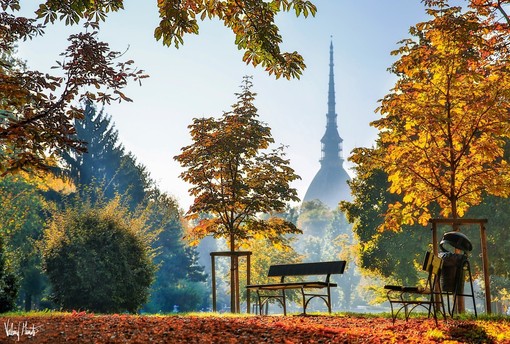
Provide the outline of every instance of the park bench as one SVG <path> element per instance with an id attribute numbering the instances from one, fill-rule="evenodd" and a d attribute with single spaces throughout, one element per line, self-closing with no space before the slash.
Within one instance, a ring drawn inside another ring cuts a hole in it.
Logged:
<path id="1" fill-rule="evenodd" d="M 437 326 L 437 313 L 441 313 L 446 321 L 446 314 L 441 291 L 440 277 L 443 260 L 430 252 L 426 252 L 424 262 L 422 267 L 428 274 L 426 282 L 424 286 L 409 286 L 385 285 L 383 288 L 387 290 L 387 298 L 390 303 L 393 324 L 399 313 L 404 309 L 405 320 L 407 321 L 412 311 L 418 307 L 424 307 L 428 312 L 428 317 L 433 316 Z M 396 305 L 400 306 L 398 309 Z"/>
<path id="2" fill-rule="evenodd" d="M 346 261 L 332 261 L 328 262 L 302 263 L 293 264 L 271 265 L 268 272 L 268 277 L 273 278 L 280 278 L 279 282 L 275 283 L 246 285 L 246 289 L 255 290 L 257 294 L 259 313 L 262 314 L 263 306 L 268 303 L 271 299 L 277 300 L 283 307 L 284 315 L 286 315 L 286 300 L 285 291 L 291 289 L 298 289 L 301 291 L 303 306 L 303 314 L 306 314 L 306 309 L 310 301 L 315 298 L 320 298 L 326 303 L 329 313 L 331 313 L 331 288 L 338 285 L 331 282 L 329 277 L 333 274 L 343 274 L 346 265 Z M 299 281 L 286 281 L 287 276 L 288 278 L 297 277 L 303 278 Z M 319 293 L 318 289 L 326 289 L 325 293 Z M 324 276 L 324 279 L 319 279 L 315 276 Z M 309 280 L 313 275 L 315 279 Z"/>

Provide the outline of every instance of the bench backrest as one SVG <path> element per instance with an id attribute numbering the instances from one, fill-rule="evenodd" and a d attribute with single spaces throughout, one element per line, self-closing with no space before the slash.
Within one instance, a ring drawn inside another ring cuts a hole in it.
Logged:
<path id="1" fill-rule="evenodd" d="M 432 254 L 431 252 L 427 251 L 425 257 L 423 265 L 423 270 L 428 272 L 427 287 L 433 290 L 440 287 L 439 283 L 441 270 L 442 269 L 443 261 L 442 259 Z"/>
<path id="2" fill-rule="evenodd" d="M 269 267 L 268 277 L 302 276 L 309 275 L 327 275 L 336 274 L 343 274 L 346 265 L 346 261 L 330 261 L 328 262 L 302 263 L 294 264 L 273 265 Z"/>

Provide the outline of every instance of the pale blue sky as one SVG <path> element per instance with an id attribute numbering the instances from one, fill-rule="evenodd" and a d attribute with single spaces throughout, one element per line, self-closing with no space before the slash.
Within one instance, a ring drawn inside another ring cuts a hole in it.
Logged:
<path id="1" fill-rule="evenodd" d="M 421 0 L 314 0 L 318 10 L 316 17 L 297 18 L 291 13 L 281 15 L 278 20 L 284 42 L 283 48 L 288 51 L 298 50 L 304 57 L 307 68 L 300 80 L 275 79 L 260 69 L 245 65 L 241 59 L 242 53 L 234 46 L 234 35 L 217 20 L 202 22 L 199 36 L 187 36 L 181 49 L 165 47 L 153 38 L 153 31 L 158 21 L 155 1 L 125 0 L 125 11 L 112 14 L 100 31 L 100 38 L 108 42 L 113 50 L 123 51 L 130 47 L 123 58 L 133 60 L 151 76 L 140 86 L 133 84 L 126 89 L 126 94 L 133 99 L 133 103 L 112 104 L 104 109 L 112 117 L 123 145 L 136 156 L 139 162 L 145 165 L 162 190 L 174 195 L 186 211 L 192 200 L 187 193 L 189 186 L 179 179 L 180 167 L 173 159 L 190 140 L 187 127 L 194 117 L 219 116 L 235 102 L 235 96 L 244 75 L 253 75 L 254 90 L 258 95 L 255 102 L 261 119 L 271 127 L 275 141 L 289 146 L 286 151 L 292 166 L 303 179 L 293 184 L 302 199 L 320 164 L 320 140 L 325 130 L 327 105 L 329 46 L 332 35 L 334 50 L 336 98 L 339 132 L 344 141 L 344 158 L 355 147 L 372 145 L 377 133 L 368 124 L 378 117 L 374 112 L 378 100 L 388 92 L 396 79 L 386 70 L 396 58 L 389 53 L 398 47 L 397 42 L 409 37 L 408 30 L 410 26 L 427 19 Z M 19 53 L 31 68 L 55 73 L 50 69 L 66 46 L 66 37 L 73 30 L 60 25 L 47 27 L 45 36 L 20 46 Z M 24 0 L 21 6 L 32 6 L 33 1 Z M 344 168 L 352 175 L 347 161 Z"/>

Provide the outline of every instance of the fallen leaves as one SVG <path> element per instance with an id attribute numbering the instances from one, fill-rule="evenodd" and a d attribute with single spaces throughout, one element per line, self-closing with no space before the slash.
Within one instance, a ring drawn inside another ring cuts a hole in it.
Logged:
<path id="1" fill-rule="evenodd" d="M 299 343 L 434 343 L 442 342 L 455 343 L 510 343 L 510 320 L 492 320 L 488 321 L 476 320 L 464 321 L 456 320 L 445 322 L 441 321 L 437 327 L 433 320 L 421 318 L 407 321 L 399 320 L 393 325 L 390 318 L 357 315 L 280 316 L 243 316 L 208 314 L 203 315 L 149 316 L 123 315 L 96 315 L 83 312 L 74 312 L 69 314 L 56 313 L 0 317 L 0 323 L 6 331 L 5 325 L 8 321 L 14 332 L 19 329 L 19 341 L 17 335 L 7 336 L 7 332 L 0 329 L 0 343 L 39 343 L 43 344 L 74 343 L 114 344 L 119 343 L 282 343 L 288 344 Z M 37 329 L 35 336 L 22 333 L 23 327 Z"/>

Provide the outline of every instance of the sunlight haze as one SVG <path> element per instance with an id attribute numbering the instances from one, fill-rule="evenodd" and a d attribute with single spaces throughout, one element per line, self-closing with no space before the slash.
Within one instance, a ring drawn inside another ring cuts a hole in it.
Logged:
<path id="1" fill-rule="evenodd" d="M 339 134 L 343 139 L 343 156 L 346 161 L 353 147 L 372 146 L 377 132 L 368 124 L 378 117 L 374 112 L 380 99 L 389 91 L 396 79 L 386 70 L 396 58 L 389 53 L 398 47 L 397 42 L 409 37 L 408 30 L 410 26 L 427 19 L 423 4 L 418 0 L 375 0 L 363 1 L 325 0 L 313 1 L 318 9 L 316 17 L 296 18 L 292 12 L 281 14 L 277 20 L 284 42 L 281 49 L 288 51 L 297 51 L 303 55 L 307 66 L 300 80 L 275 79 L 261 68 L 244 65 L 241 53 L 234 44 L 234 35 L 217 20 L 200 22 L 200 35 L 184 37 L 184 45 L 178 49 L 164 46 L 153 38 L 154 29 L 158 23 L 156 2 L 127 0 L 124 11 L 112 14 L 102 26 L 99 37 L 110 44 L 111 50 L 126 51 L 121 60 L 134 59 L 135 65 L 151 76 L 140 85 L 131 83 L 124 92 L 134 101 L 111 104 L 105 107 L 105 112 L 111 115 L 119 134 L 120 141 L 148 170 L 161 189 L 176 197 L 181 207 L 186 210 L 192 201 L 187 192 L 189 186 L 179 178 L 180 165 L 172 158 L 180 153 L 180 148 L 191 143 L 187 127 L 195 117 L 214 117 L 230 110 L 244 75 L 253 75 L 253 91 L 257 93 L 255 102 L 260 118 L 270 126 L 276 143 L 287 145 L 287 154 L 292 166 L 302 179 L 294 184 L 301 199 L 320 165 L 321 147 L 320 142 L 326 123 L 329 58 L 329 43 L 333 42 L 334 48 L 336 107 Z M 48 25 L 45 36 L 19 46 L 19 56 L 26 60 L 29 68 L 54 73 L 51 68 L 67 44 L 67 36 L 81 28 L 58 25 Z M 22 0 L 23 14 L 27 15 L 28 4 Z M 344 167 L 352 175 L 348 161 Z"/>

